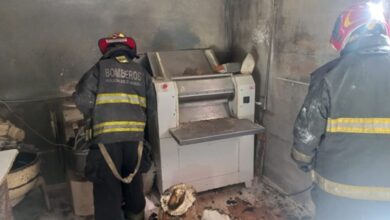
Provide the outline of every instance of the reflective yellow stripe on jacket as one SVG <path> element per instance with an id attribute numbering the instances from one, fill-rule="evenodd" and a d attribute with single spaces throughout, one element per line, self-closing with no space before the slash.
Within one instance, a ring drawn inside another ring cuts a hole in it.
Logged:
<path id="1" fill-rule="evenodd" d="M 378 187 L 360 186 L 344 184 L 335 182 L 327 179 L 323 177 L 314 171 L 312 171 L 312 178 L 315 183 L 323 190 L 328 193 L 338 196 L 353 199 L 363 200 L 380 201 L 390 201 L 390 187 Z"/>
<path id="2" fill-rule="evenodd" d="M 101 134 L 107 133 L 124 132 L 141 132 L 143 131 L 145 126 L 145 122 L 129 121 L 110 121 L 112 122 L 107 122 L 101 123 L 94 125 L 94 136 Z"/>
<path id="3" fill-rule="evenodd" d="M 329 118 L 327 124 L 327 132 L 332 133 L 351 133 L 372 134 L 390 134 L 390 118 L 341 118 L 333 119 Z"/>
<path id="4" fill-rule="evenodd" d="M 96 100 L 96 105 L 106 104 L 125 103 L 136 105 L 140 105 L 140 106 L 145 108 L 146 106 L 146 101 L 145 97 L 140 96 L 136 94 L 118 93 L 101 93 L 103 94 L 98 94 Z"/>

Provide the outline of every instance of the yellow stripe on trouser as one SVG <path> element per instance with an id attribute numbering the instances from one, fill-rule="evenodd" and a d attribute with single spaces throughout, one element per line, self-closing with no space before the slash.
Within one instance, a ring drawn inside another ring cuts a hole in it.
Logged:
<path id="1" fill-rule="evenodd" d="M 131 183 L 134 177 L 138 172 L 141 163 L 143 150 L 143 143 L 141 140 L 138 145 L 138 157 L 136 166 L 134 172 L 129 174 L 127 177 L 123 178 L 119 173 L 112 159 L 104 145 L 100 143 L 98 145 L 99 149 L 103 156 L 106 162 L 113 174 L 116 178 L 124 183 L 128 184 Z"/>
<path id="2" fill-rule="evenodd" d="M 301 162 L 310 163 L 312 161 L 312 157 L 311 156 L 307 156 L 307 155 L 300 152 L 294 148 L 292 150 L 292 155 L 294 159 Z"/>
<path id="3" fill-rule="evenodd" d="M 312 178 L 315 183 L 323 190 L 328 193 L 338 196 L 353 199 L 363 200 L 380 201 L 390 201 L 390 188 L 386 187 L 378 187 L 358 186 L 339 183 L 329 180 L 321 176 L 316 172 L 312 170 Z"/>
<path id="4" fill-rule="evenodd" d="M 341 118 L 333 119 L 329 118 L 327 124 L 327 132 L 332 133 L 351 133 L 372 134 L 390 134 L 390 118 Z"/>
<path id="5" fill-rule="evenodd" d="M 143 131 L 145 126 L 145 122 L 129 121 L 112 121 L 108 122 L 101 123 L 94 125 L 94 136 L 106 133 L 125 132 L 141 132 Z"/>
<path id="6" fill-rule="evenodd" d="M 139 105 L 142 107 L 146 107 L 146 101 L 145 97 L 140 96 L 136 94 L 118 93 L 100 93 L 102 94 L 98 94 L 96 100 L 96 105 L 106 104 L 125 103 L 130 104 Z"/>

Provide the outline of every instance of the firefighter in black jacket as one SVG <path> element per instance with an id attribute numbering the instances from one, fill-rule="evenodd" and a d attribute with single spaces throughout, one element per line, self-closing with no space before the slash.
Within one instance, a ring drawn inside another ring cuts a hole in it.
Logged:
<path id="1" fill-rule="evenodd" d="M 349 8 L 342 13 L 336 22 L 331 41 L 334 47 L 341 52 L 341 56 L 313 73 L 307 96 L 296 120 L 294 131 L 294 142 L 292 152 L 292 157 L 304 171 L 311 171 L 314 184 L 312 195 L 313 200 L 316 205 L 316 219 L 335 220 L 350 220 L 363 219 L 367 220 L 390 219 L 390 69 L 390 45 L 388 24 L 385 19 L 383 9 L 380 3 L 366 2 L 361 2 Z"/>
<path id="2" fill-rule="evenodd" d="M 132 60 L 137 57 L 135 41 L 121 33 L 117 33 L 108 38 L 99 40 L 99 47 L 103 55 L 101 59 L 83 76 L 76 87 L 76 91 L 73 95 L 76 105 L 88 120 L 89 128 L 87 132 L 91 139 L 92 143 L 88 157 L 85 171 L 87 176 L 93 183 L 95 215 L 95 220 L 118 220 L 123 218 L 122 205 L 127 219 L 134 220 L 143 219 L 144 214 L 145 200 L 143 189 L 142 177 L 139 171 L 141 163 L 143 148 L 144 129 L 147 121 L 154 111 L 155 95 L 150 75 L 139 65 Z"/>

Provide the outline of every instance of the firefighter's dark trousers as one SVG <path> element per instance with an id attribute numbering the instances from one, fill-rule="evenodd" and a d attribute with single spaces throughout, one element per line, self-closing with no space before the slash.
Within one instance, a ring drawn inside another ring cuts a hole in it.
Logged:
<path id="1" fill-rule="evenodd" d="M 316 213 L 315 220 L 390 220 L 390 202 L 372 201 L 367 201 L 351 199 L 335 196 L 325 192 L 317 187 L 312 190 L 312 198 L 316 206 Z"/>
<path id="2" fill-rule="evenodd" d="M 94 205 L 95 211 L 95 220 L 119 220 L 123 219 L 123 212 L 130 212 L 136 214 L 142 212 L 145 206 L 145 199 L 143 189 L 142 175 L 138 173 L 130 184 L 125 184 L 115 178 L 105 161 L 97 146 L 92 146 L 87 158 L 87 162 L 85 170 L 87 178 L 93 182 Z M 138 158 L 137 152 L 138 146 L 138 142 L 120 142 L 122 143 L 105 144 L 105 146 L 122 177 L 126 177 L 135 169 Z"/>

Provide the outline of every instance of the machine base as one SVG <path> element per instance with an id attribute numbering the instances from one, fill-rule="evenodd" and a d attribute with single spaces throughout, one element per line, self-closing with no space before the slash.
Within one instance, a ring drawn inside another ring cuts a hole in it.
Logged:
<path id="1" fill-rule="evenodd" d="M 174 184 L 183 183 L 193 185 L 198 192 L 205 191 L 226 186 L 240 183 L 244 183 L 248 186 L 251 186 L 251 182 L 253 178 L 254 139 L 253 135 L 244 136 L 202 143 L 181 146 L 172 138 L 168 138 L 160 139 L 160 148 L 158 176 L 157 180 L 159 191 L 162 192 Z"/>

